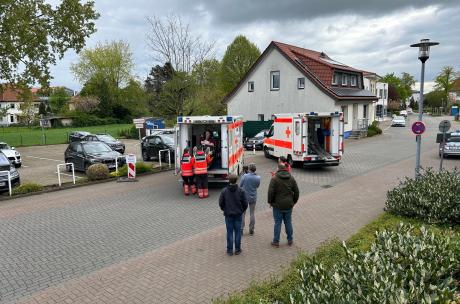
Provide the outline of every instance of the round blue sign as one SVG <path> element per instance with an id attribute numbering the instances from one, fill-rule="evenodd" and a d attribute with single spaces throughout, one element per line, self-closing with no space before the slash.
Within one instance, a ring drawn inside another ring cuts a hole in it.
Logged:
<path id="1" fill-rule="evenodd" d="M 426 128 L 423 122 L 421 121 L 417 121 L 412 124 L 412 132 L 416 135 L 420 135 L 424 133 L 426 129 Z"/>

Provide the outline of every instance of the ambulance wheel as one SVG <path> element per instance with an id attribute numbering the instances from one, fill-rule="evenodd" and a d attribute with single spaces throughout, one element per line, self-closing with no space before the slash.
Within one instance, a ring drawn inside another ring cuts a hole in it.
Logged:
<path id="1" fill-rule="evenodd" d="M 264 155 L 266 158 L 270 158 L 270 155 L 267 147 L 264 147 Z"/>

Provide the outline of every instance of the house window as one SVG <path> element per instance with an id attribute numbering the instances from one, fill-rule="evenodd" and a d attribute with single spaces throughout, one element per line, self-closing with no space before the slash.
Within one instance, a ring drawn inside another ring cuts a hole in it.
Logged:
<path id="1" fill-rule="evenodd" d="M 342 113 L 343 111 L 344 120 L 344 124 L 347 124 L 348 122 L 348 106 L 342 106 L 341 109 Z"/>
<path id="2" fill-rule="evenodd" d="M 264 121 L 264 114 L 258 114 L 258 121 Z"/>
<path id="3" fill-rule="evenodd" d="M 280 88 L 280 72 L 278 71 L 274 71 L 270 72 L 270 89 L 273 90 L 279 90 Z"/>
<path id="4" fill-rule="evenodd" d="M 368 116 L 368 105 L 363 105 L 363 118 L 365 118 L 365 120 Z"/>
<path id="5" fill-rule="evenodd" d="M 333 77 L 332 82 L 333 85 L 337 85 L 339 82 L 339 75 L 338 73 L 334 73 Z"/>
<path id="6" fill-rule="evenodd" d="M 347 85 L 348 79 L 347 75 L 346 74 L 342 74 L 342 84 L 343 86 Z"/>
<path id="7" fill-rule="evenodd" d="M 298 78 L 297 83 L 297 85 L 298 89 L 304 89 L 305 87 L 305 79 L 303 76 L 302 78 Z"/>
<path id="8" fill-rule="evenodd" d="M 15 104 L 13 103 L 11 103 L 10 106 L 11 109 L 15 109 Z"/>
<path id="9" fill-rule="evenodd" d="M 357 84 L 357 76 L 355 75 L 351 75 L 351 86 L 356 86 Z"/>
<path id="10" fill-rule="evenodd" d="M 14 115 L 10 115 L 10 122 L 13 123 L 14 123 Z"/>
<path id="11" fill-rule="evenodd" d="M 255 82 L 252 81 L 248 82 L 248 92 L 254 92 L 254 83 Z"/>

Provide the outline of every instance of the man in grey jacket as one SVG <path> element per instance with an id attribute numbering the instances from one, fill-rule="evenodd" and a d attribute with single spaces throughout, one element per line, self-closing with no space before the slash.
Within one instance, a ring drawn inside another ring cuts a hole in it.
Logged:
<path id="1" fill-rule="evenodd" d="M 240 182 L 240 187 L 245 191 L 249 207 L 250 218 L 249 229 L 249 234 L 252 235 L 254 234 L 255 222 L 255 209 L 257 198 L 257 190 L 260 185 L 260 177 L 256 173 L 256 166 L 253 162 L 249 166 L 249 172 L 243 175 Z M 242 221 L 241 230 L 242 234 L 245 226 L 245 213 L 244 211 Z"/>

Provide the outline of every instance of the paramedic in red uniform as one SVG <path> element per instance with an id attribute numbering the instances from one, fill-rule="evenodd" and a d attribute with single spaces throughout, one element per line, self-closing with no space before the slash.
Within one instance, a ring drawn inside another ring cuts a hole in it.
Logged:
<path id="1" fill-rule="evenodd" d="M 208 172 L 207 170 L 208 164 L 211 160 L 211 154 L 206 155 L 202 147 L 197 151 L 195 156 L 194 169 L 195 178 L 196 184 L 198 191 L 199 198 L 204 198 L 208 197 Z"/>
<path id="2" fill-rule="evenodd" d="M 194 183 L 194 171 L 193 173 L 195 160 L 194 158 L 190 153 L 188 148 L 185 148 L 181 159 L 181 173 L 183 181 L 183 190 L 185 195 L 189 195 L 190 191 L 194 194 L 196 193 L 196 187 Z"/>

